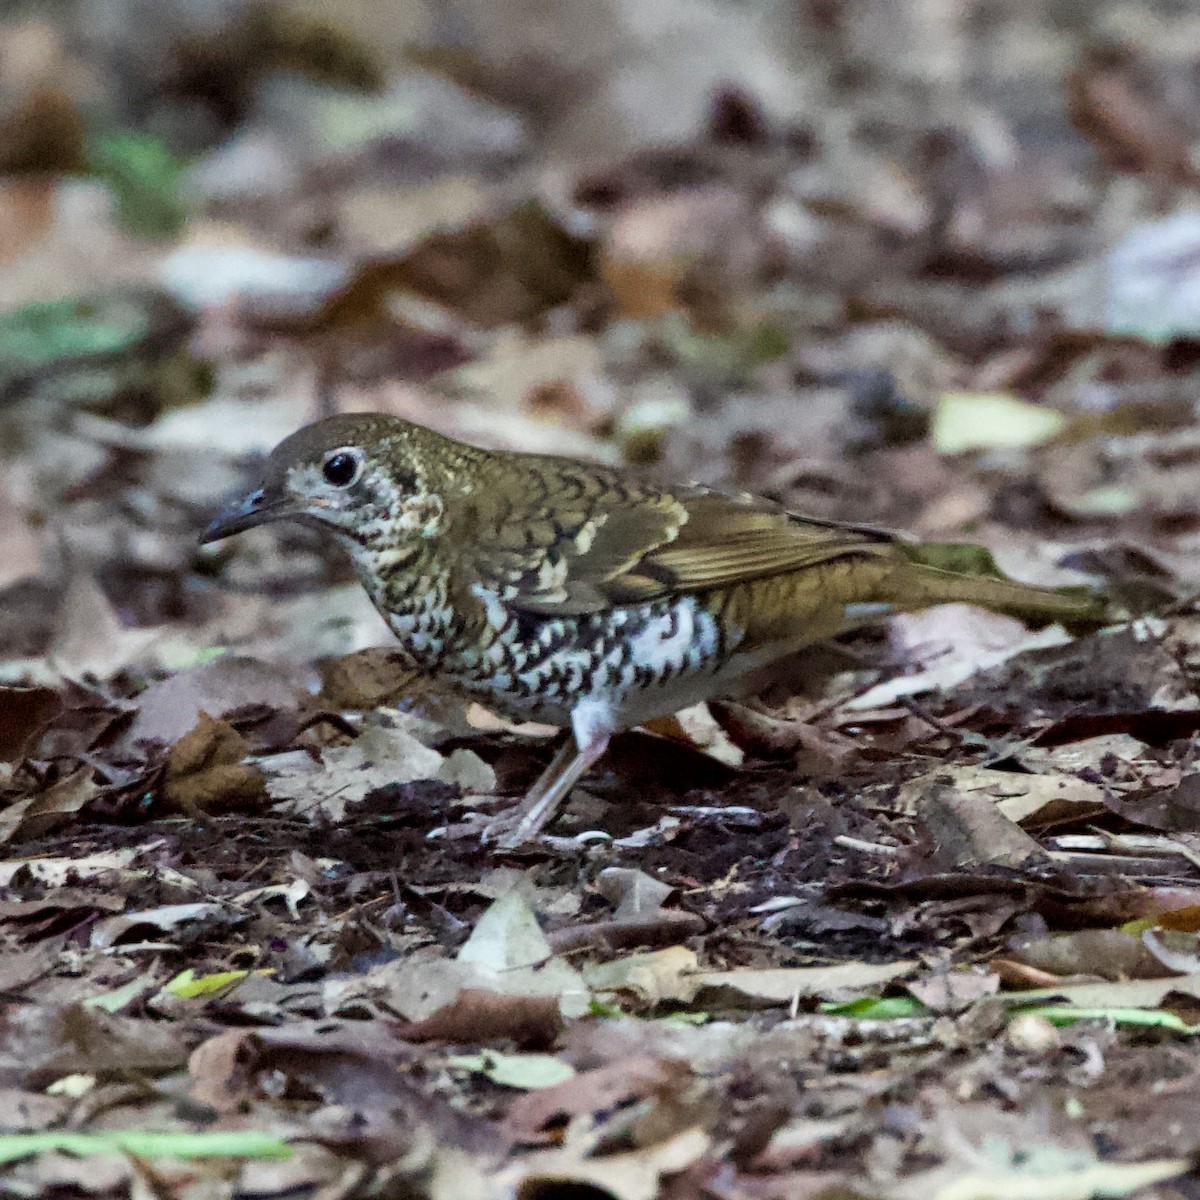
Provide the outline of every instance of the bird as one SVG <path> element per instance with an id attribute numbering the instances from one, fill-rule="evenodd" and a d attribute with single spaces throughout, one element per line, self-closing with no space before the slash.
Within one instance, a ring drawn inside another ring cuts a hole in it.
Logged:
<path id="1" fill-rule="evenodd" d="M 200 537 L 208 544 L 270 522 L 290 520 L 320 527 L 346 548 L 360 582 L 399 641 L 401 659 L 510 719 L 538 721 L 568 730 L 563 744 L 515 812 L 498 814 L 484 830 L 484 839 L 500 851 L 518 848 L 539 835 L 581 776 L 603 756 L 613 735 L 706 700 L 728 696 L 794 651 L 901 612 L 960 601 L 1038 622 L 1095 620 L 1097 600 L 994 576 L 962 573 L 921 562 L 921 547 L 890 531 L 804 516 L 764 497 L 692 483 L 666 487 L 623 468 L 555 456 L 479 448 L 392 415 L 337 414 L 303 427 L 282 441 L 265 459 L 259 486 L 221 511 Z"/>

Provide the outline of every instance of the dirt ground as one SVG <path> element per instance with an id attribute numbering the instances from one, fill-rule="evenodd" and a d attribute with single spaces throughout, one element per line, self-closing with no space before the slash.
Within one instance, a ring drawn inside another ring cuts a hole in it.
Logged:
<path id="1" fill-rule="evenodd" d="M 0 1197 L 24 1200 L 653 1200 L 1085 1200 L 1090 1197 L 1200 1198 L 1200 423 L 1200 14 L 1169 0 L 1081 5 L 1040 0 L 602 0 L 77 3 L 9 5 L 0 16 Z M 279 526 L 201 548 L 198 534 L 282 436 L 318 415 L 366 409 L 400 414 L 477 444 L 556 452 L 764 493 L 804 513 L 902 528 L 929 542 L 981 544 L 1011 577 L 1105 595 L 1113 617 L 1101 628 L 1036 627 L 960 605 L 909 615 L 796 657 L 763 696 L 715 703 L 620 738 L 535 848 L 502 855 L 480 844 L 478 819 L 515 803 L 553 753 L 553 730 L 509 724 L 408 671 L 338 552 L 311 530 Z"/>

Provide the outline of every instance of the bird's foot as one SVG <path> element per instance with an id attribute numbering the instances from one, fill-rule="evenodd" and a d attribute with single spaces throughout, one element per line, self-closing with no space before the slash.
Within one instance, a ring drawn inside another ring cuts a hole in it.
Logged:
<path id="1" fill-rule="evenodd" d="M 481 843 L 499 851 L 511 851 L 536 841 L 539 831 L 535 829 L 531 831 L 526 828 L 524 805 L 520 805 L 497 814 L 486 821 L 481 832 Z"/>

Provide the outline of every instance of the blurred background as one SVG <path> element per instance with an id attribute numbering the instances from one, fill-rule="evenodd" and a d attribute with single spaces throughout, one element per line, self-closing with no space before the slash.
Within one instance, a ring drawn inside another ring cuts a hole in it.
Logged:
<path id="1" fill-rule="evenodd" d="M 1200 349 L 1200 12 L 1185 0 L 1117 4 L 1043 0 L 136 0 L 21 3 L 0 5 L 0 650 L 7 679 L 60 670 L 108 672 L 140 657 L 167 671 L 227 645 L 304 661 L 387 640 L 338 558 L 303 529 L 261 532 L 200 552 L 195 535 L 222 499 L 248 482 L 257 457 L 294 428 L 327 412 L 370 409 L 402 414 L 469 440 L 597 458 L 764 492 L 818 515 L 905 526 L 926 537 L 982 540 L 1010 573 L 1052 585 L 1106 577 L 1131 603 L 1161 605 L 1200 585 L 1200 426 L 1195 422 Z"/>

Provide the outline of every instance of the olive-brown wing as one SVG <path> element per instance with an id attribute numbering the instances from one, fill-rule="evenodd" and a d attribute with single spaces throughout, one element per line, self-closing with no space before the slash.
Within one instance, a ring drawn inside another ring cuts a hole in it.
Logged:
<path id="1" fill-rule="evenodd" d="M 545 615 L 576 615 L 678 594 L 700 592 L 800 570 L 839 559 L 894 555 L 889 535 L 870 530 L 802 518 L 760 498 L 693 487 L 665 492 L 634 483 L 621 475 L 592 473 L 583 485 L 575 475 L 524 490 L 523 503 L 511 498 L 489 546 L 479 548 L 476 566 L 489 586 L 518 610 Z M 600 495 L 578 495 L 580 487 L 599 487 Z"/>
<path id="2" fill-rule="evenodd" d="M 671 542 L 653 549 L 611 584 L 618 589 L 631 580 L 649 579 L 658 584 L 661 592 L 699 592 L 783 574 L 789 574 L 836 560 L 895 555 L 892 535 L 863 527 L 810 519 L 788 511 L 768 501 L 748 495 L 733 495 L 696 487 L 683 498 L 688 518 Z"/>

